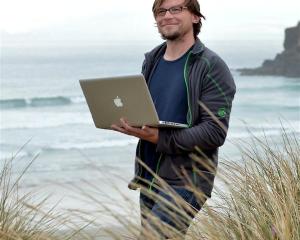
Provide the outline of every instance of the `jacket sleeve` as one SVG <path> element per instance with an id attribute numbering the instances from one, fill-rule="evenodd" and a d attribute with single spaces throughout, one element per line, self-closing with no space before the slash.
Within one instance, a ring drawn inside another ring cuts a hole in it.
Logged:
<path id="1" fill-rule="evenodd" d="M 179 154 L 193 151 L 196 146 L 203 150 L 207 150 L 214 149 L 224 144 L 229 124 L 229 119 L 233 100 L 236 89 L 231 73 L 226 64 L 218 56 L 213 65 L 209 65 L 210 69 L 204 77 L 199 102 L 201 102 L 202 106 L 199 105 L 200 110 L 199 119 L 196 119 L 197 124 L 187 129 L 159 129 L 159 138 L 156 151 L 168 154 Z M 199 75 L 199 82 L 200 80 L 200 74 Z"/>

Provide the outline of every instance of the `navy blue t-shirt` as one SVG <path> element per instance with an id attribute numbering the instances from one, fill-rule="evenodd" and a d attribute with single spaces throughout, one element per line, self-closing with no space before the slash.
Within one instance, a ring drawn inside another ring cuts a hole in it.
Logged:
<path id="1" fill-rule="evenodd" d="M 187 98 L 187 91 L 184 79 L 184 68 L 188 53 L 187 51 L 183 56 L 176 60 L 172 61 L 167 61 L 162 57 L 159 61 L 149 82 L 149 89 L 160 120 L 163 121 L 168 121 L 187 124 L 187 120 L 188 105 Z M 157 164 L 160 153 L 156 153 L 156 144 L 145 141 L 144 146 L 144 153 L 143 160 L 155 173 L 157 170 Z M 147 170 L 144 178 L 149 180 L 153 177 Z"/>

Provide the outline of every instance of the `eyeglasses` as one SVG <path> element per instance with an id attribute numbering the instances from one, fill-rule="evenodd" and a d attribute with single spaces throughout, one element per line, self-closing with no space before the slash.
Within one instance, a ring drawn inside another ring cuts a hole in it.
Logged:
<path id="1" fill-rule="evenodd" d="M 169 11 L 170 13 L 170 14 L 174 15 L 172 14 L 177 14 L 181 13 L 184 9 L 188 9 L 187 8 L 186 6 L 176 6 L 172 7 L 168 9 L 163 8 L 159 8 L 155 13 L 155 17 L 156 16 L 162 17 L 165 16 L 166 12 Z"/>

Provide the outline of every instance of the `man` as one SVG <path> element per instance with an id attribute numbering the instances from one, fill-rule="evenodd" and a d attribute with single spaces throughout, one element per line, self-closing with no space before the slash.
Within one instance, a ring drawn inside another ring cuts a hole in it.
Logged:
<path id="1" fill-rule="evenodd" d="M 142 72 L 145 77 L 159 116 L 160 120 L 184 123 L 188 124 L 188 129 L 154 128 L 146 126 L 139 128 L 132 127 L 122 118 L 119 126 L 113 124 L 111 128 L 122 133 L 134 136 L 140 139 L 137 147 L 135 177 L 129 185 L 129 188 L 134 189 L 141 187 L 140 200 L 143 221 L 147 222 L 146 209 L 163 222 L 184 234 L 188 227 L 195 213 L 187 212 L 190 218 L 182 224 L 178 223 L 178 218 L 166 211 L 162 202 L 152 198 L 142 189 L 147 189 L 171 202 L 175 202 L 171 195 L 163 192 L 159 187 L 159 182 L 153 173 L 165 182 L 180 196 L 198 212 L 204 203 L 211 195 L 218 158 L 218 149 L 224 142 L 226 137 L 233 98 L 235 93 L 235 84 L 228 68 L 221 58 L 203 45 L 197 37 L 202 25 L 201 19 L 205 17 L 200 12 L 200 7 L 197 0 L 155 0 L 152 10 L 161 37 L 166 41 L 145 55 Z M 204 197 L 200 199 L 186 186 L 190 179 L 199 191 L 203 192 Z M 197 154 L 199 161 L 195 161 L 191 158 L 191 154 Z"/>

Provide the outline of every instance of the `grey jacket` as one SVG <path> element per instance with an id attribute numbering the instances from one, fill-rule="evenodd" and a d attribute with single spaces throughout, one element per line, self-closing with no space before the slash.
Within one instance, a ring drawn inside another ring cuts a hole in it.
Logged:
<path id="1" fill-rule="evenodd" d="M 183 71 L 188 94 L 188 106 L 187 121 L 190 127 L 186 129 L 181 129 L 159 128 L 159 138 L 156 150 L 160 155 L 156 168 L 156 173 L 168 183 L 172 185 L 182 186 L 187 184 L 187 177 L 209 197 L 211 193 L 216 169 L 218 161 L 218 148 L 223 145 L 227 134 L 232 103 L 236 90 L 234 81 L 229 69 L 222 59 L 212 51 L 205 47 L 201 41 L 197 39 L 195 45 L 189 53 Z M 154 48 L 151 52 L 145 54 L 145 58 L 142 69 L 142 72 L 148 84 L 161 56 L 165 53 L 166 47 L 166 42 Z M 143 155 L 143 144 L 144 140 L 140 140 L 138 144 L 136 154 L 135 169 L 136 183 L 144 185 L 150 188 L 157 183 L 155 177 L 149 185 L 143 181 L 145 169 L 138 161 Z M 213 167 L 207 167 L 208 164 Z"/>

